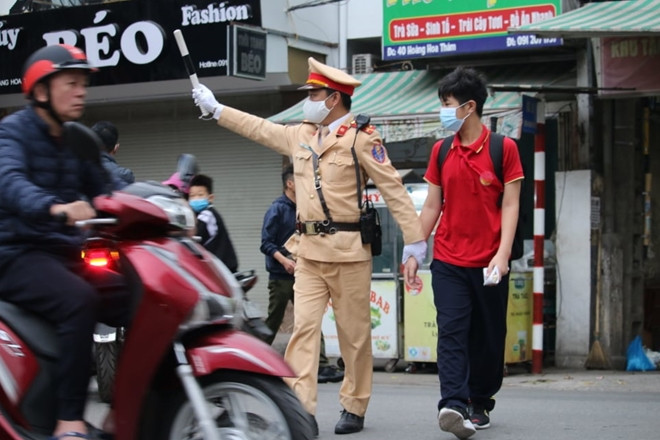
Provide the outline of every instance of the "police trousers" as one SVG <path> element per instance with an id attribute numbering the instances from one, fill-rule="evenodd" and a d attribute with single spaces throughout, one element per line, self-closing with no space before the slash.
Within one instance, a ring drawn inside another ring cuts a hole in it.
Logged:
<path id="1" fill-rule="evenodd" d="M 373 364 L 371 338 L 370 287 L 372 267 L 371 261 L 347 262 L 319 262 L 299 257 L 296 266 L 294 290 L 294 327 L 285 355 L 285 359 L 299 376 L 286 380 L 297 395 L 305 409 L 311 414 L 316 414 L 318 393 L 317 384 L 321 326 L 323 315 L 331 299 L 337 329 L 339 346 L 345 366 L 344 378 L 340 390 L 340 405 L 349 412 L 361 416 L 365 415 L 372 390 Z"/>

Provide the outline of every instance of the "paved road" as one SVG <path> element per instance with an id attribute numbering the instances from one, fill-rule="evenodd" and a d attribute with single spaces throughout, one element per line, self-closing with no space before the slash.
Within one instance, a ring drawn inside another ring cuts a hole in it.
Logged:
<path id="1" fill-rule="evenodd" d="M 660 439 L 660 372 L 643 373 L 549 370 L 540 375 L 512 374 L 505 378 L 503 387 L 498 396 L 498 406 L 492 414 L 492 425 L 490 429 L 478 432 L 472 439 L 505 440 L 656 440 Z M 374 377 L 374 390 L 363 433 L 345 436 L 336 436 L 333 431 L 341 409 L 338 402 L 339 384 L 319 384 L 319 402 L 317 415 L 321 440 L 453 440 L 454 436 L 439 430 L 436 419 L 439 388 L 437 377 L 433 374 L 409 374 L 402 372 L 388 373 L 377 371 Z M 88 420 L 95 423 L 103 418 L 106 406 L 93 402 L 88 409 Z"/>
<path id="2" fill-rule="evenodd" d="M 660 373 L 593 372 L 572 372 L 556 371 L 545 375 L 516 375 L 505 378 L 504 387 L 498 395 L 498 407 L 492 414 L 492 427 L 479 432 L 471 438 L 495 440 L 580 440 L 595 439 L 612 440 L 619 439 L 656 440 L 660 438 Z M 436 423 L 438 391 L 438 382 L 434 375 L 417 375 L 376 373 L 373 395 L 365 423 L 365 430 L 360 434 L 350 436 L 350 440 L 391 440 L 398 439 L 431 440 L 456 439 L 453 435 L 440 431 Z M 334 435 L 333 430 L 339 414 L 338 393 L 339 385 L 325 384 L 320 386 L 318 419 L 321 439 L 342 438 Z"/>

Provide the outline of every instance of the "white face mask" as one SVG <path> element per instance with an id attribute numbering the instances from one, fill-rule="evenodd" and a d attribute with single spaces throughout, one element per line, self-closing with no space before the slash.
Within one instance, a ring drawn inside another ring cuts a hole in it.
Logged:
<path id="1" fill-rule="evenodd" d="M 308 97 L 305 101 L 303 105 L 303 112 L 305 119 L 313 123 L 321 123 L 328 115 L 332 109 L 328 109 L 325 104 L 325 102 L 329 97 L 324 100 L 318 101 L 313 101 Z"/>

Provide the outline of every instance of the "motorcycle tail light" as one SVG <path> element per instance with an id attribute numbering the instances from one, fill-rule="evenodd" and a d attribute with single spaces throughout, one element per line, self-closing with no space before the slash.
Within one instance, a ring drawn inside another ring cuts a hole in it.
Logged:
<path id="1" fill-rule="evenodd" d="M 119 258 L 119 253 L 114 250 L 106 248 L 95 248 L 93 249 L 86 249 L 82 251 L 82 258 L 86 265 L 96 267 L 111 267 Z"/>

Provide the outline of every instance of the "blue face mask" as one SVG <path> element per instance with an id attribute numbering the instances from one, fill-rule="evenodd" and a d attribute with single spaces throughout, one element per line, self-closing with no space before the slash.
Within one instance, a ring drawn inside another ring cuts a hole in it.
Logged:
<path id="1" fill-rule="evenodd" d="M 190 200 L 189 203 L 194 212 L 198 213 L 205 209 L 209 206 L 209 202 L 208 199 L 204 198 L 202 199 L 198 199 Z"/>
<path id="2" fill-rule="evenodd" d="M 467 104 L 467 102 L 457 107 L 442 107 L 439 114 L 440 120 L 445 129 L 456 132 L 458 132 L 462 126 L 465 120 L 469 115 L 462 119 L 458 119 L 456 115 L 457 109 Z"/>

